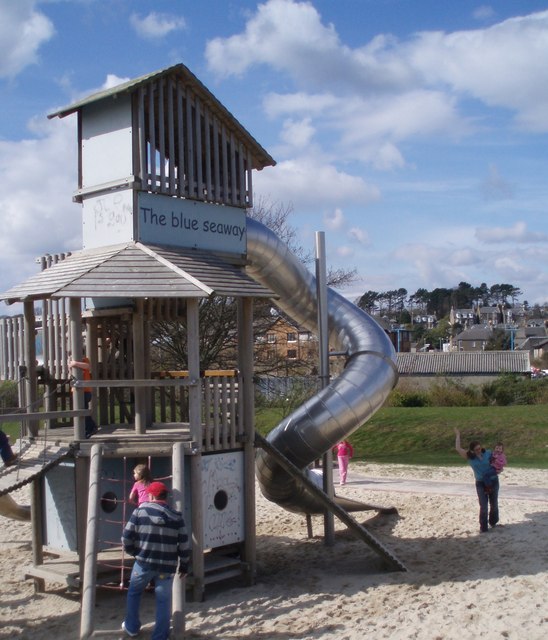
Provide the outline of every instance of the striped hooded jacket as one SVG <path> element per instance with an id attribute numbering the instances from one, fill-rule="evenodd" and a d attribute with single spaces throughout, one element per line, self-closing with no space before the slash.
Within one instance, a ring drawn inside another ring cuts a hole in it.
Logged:
<path id="1" fill-rule="evenodd" d="M 178 563 L 180 572 L 187 573 L 190 554 L 186 529 L 182 514 L 163 502 L 144 502 L 134 510 L 123 531 L 122 542 L 126 553 L 135 557 L 139 561 L 162 573 L 173 574 L 177 571 Z"/>

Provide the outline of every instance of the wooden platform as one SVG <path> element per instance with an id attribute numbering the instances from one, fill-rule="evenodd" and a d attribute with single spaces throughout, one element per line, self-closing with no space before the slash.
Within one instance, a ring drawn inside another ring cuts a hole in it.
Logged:
<path id="1" fill-rule="evenodd" d="M 71 589 L 79 590 L 81 585 L 79 559 L 76 552 L 56 553 L 45 552 L 43 564 L 35 566 L 30 565 L 24 568 L 23 575 L 25 579 L 39 578 L 49 583 L 59 584 Z M 97 584 L 121 583 L 122 577 L 122 566 L 124 579 L 129 579 L 130 572 L 133 565 L 133 558 L 122 553 L 121 547 L 99 552 L 97 559 Z"/>
<path id="2" fill-rule="evenodd" d="M 53 583 L 61 585 L 69 589 L 80 590 L 81 586 L 81 581 L 78 555 L 74 552 L 59 553 L 45 552 L 43 564 L 36 566 L 29 565 L 23 569 L 23 579 L 41 579 L 48 583 Z M 117 547 L 97 553 L 97 586 L 113 584 L 127 586 L 134 560 L 131 556 L 124 554 L 121 547 Z M 204 555 L 205 585 L 243 576 L 244 567 L 238 555 L 234 554 L 218 552 L 212 550 Z M 194 585 L 194 580 L 191 574 L 187 579 L 187 588 L 191 589 Z"/>

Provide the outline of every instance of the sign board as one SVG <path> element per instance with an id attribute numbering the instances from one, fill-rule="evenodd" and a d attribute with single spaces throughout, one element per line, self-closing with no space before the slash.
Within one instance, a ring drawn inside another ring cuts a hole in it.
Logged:
<path id="1" fill-rule="evenodd" d="M 245 211 L 239 208 L 176 198 L 163 195 L 138 192 L 138 240 L 144 243 L 149 243 L 241 254 L 246 253 L 246 220 Z"/>

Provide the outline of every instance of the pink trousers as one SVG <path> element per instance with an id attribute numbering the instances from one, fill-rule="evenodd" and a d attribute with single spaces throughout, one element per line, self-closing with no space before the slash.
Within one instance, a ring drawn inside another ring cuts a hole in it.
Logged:
<path id="1" fill-rule="evenodd" d="M 349 456 L 338 456 L 339 478 L 340 484 L 342 485 L 346 484 L 347 479 L 347 475 L 349 460 Z"/>

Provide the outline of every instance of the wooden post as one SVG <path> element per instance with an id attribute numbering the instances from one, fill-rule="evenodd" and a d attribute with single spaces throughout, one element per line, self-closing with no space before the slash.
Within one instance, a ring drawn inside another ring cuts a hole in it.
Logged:
<path id="1" fill-rule="evenodd" d="M 204 562 L 204 513 L 202 483 L 202 454 L 201 395 L 199 361 L 199 313 L 198 300 L 190 297 L 187 301 L 188 362 L 189 376 L 190 380 L 199 383 L 189 387 L 189 420 L 190 432 L 195 452 L 190 461 L 192 530 L 192 546 L 193 594 L 194 600 L 199 601 L 203 600 L 205 571 Z"/>
<path id="2" fill-rule="evenodd" d="M 96 595 L 96 580 L 99 522 L 101 472 L 102 460 L 102 445 L 94 444 L 91 450 L 91 459 L 89 481 L 87 521 L 87 533 L 86 537 L 82 591 L 80 639 L 84 640 L 92 636 Z"/>
<path id="3" fill-rule="evenodd" d="M 32 533 L 32 548 L 33 566 L 39 566 L 43 564 L 43 529 L 42 525 L 43 519 L 43 507 L 41 487 L 42 480 L 40 477 L 32 481 L 31 490 L 31 511 Z M 35 577 L 34 582 L 35 592 L 45 592 L 45 580 L 42 578 Z"/>
<path id="4" fill-rule="evenodd" d="M 81 360 L 83 354 L 82 335 L 81 306 L 81 302 L 80 298 L 70 298 L 69 308 L 70 324 L 70 339 L 72 359 L 77 360 Z M 85 440 L 85 417 L 76 417 L 74 421 L 74 434 L 75 440 Z M 77 410 L 81 410 L 85 408 L 84 395 L 84 389 L 81 387 L 73 389 L 73 408 Z M 68 372 L 78 380 L 83 380 L 83 373 L 81 369 L 76 368 Z"/>
<path id="5" fill-rule="evenodd" d="M 239 391 L 241 413 L 240 418 L 245 435 L 244 444 L 244 506 L 245 538 L 243 550 L 243 558 L 246 568 L 246 581 L 248 585 L 254 584 L 256 575 L 256 523 L 255 490 L 254 404 L 253 365 L 253 299 L 249 298 L 239 299 L 238 310 L 238 346 L 240 377 L 242 387 Z"/>
<path id="6" fill-rule="evenodd" d="M 24 310 L 25 362 L 27 368 L 26 375 L 26 406 L 27 412 L 32 412 L 37 411 L 38 407 L 36 405 L 37 399 L 36 362 L 35 335 L 35 322 L 34 305 L 33 301 L 24 301 Z M 36 419 L 28 422 L 28 427 L 31 437 L 37 437 L 39 429 L 39 423 Z"/>
<path id="7" fill-rule="evenodd" d="M 135 299 L 135 310 L 133 316 L 133 342 L 134 376 L 135 379 L 144 379 L 145 375 L 145 367 L 143 350 L 144 340 L 144 302 L 142 298 Z M 135 403 L 135 432 L 139 434 L 146 434 L 146 427 L 147 405 L 146 401 L 147 395 L 147 390 L 141 386 L 134 389 Z"/>
<path id="8" fill-rule="evenodd" d="M 172 453 L 173 503 L 174 508 L 182 513 L 184 509 L 184 446 L 182 442 L 174 444 Z M 176 575 L 174 578 L 172 603 L 172 620 L 174 635 L 175 638 L 183 638 L 185 630 L 185 599 L 186 579 Z"/>
<path id="9" fill-rule="evenodd" d="M 98 370 L 98 352 L 97 348 L 98 340 L 98 330 L 97 326 L 98 322 L 96 318 L 86 319 L 86 355 L 90 362 L 90 372 L 94 378 Z M 89 407 L 92 411 L 92 415 L 95 423 L 98 424 L 98 398 L 97 389 L 92 388 L 92 399 Z"/>

